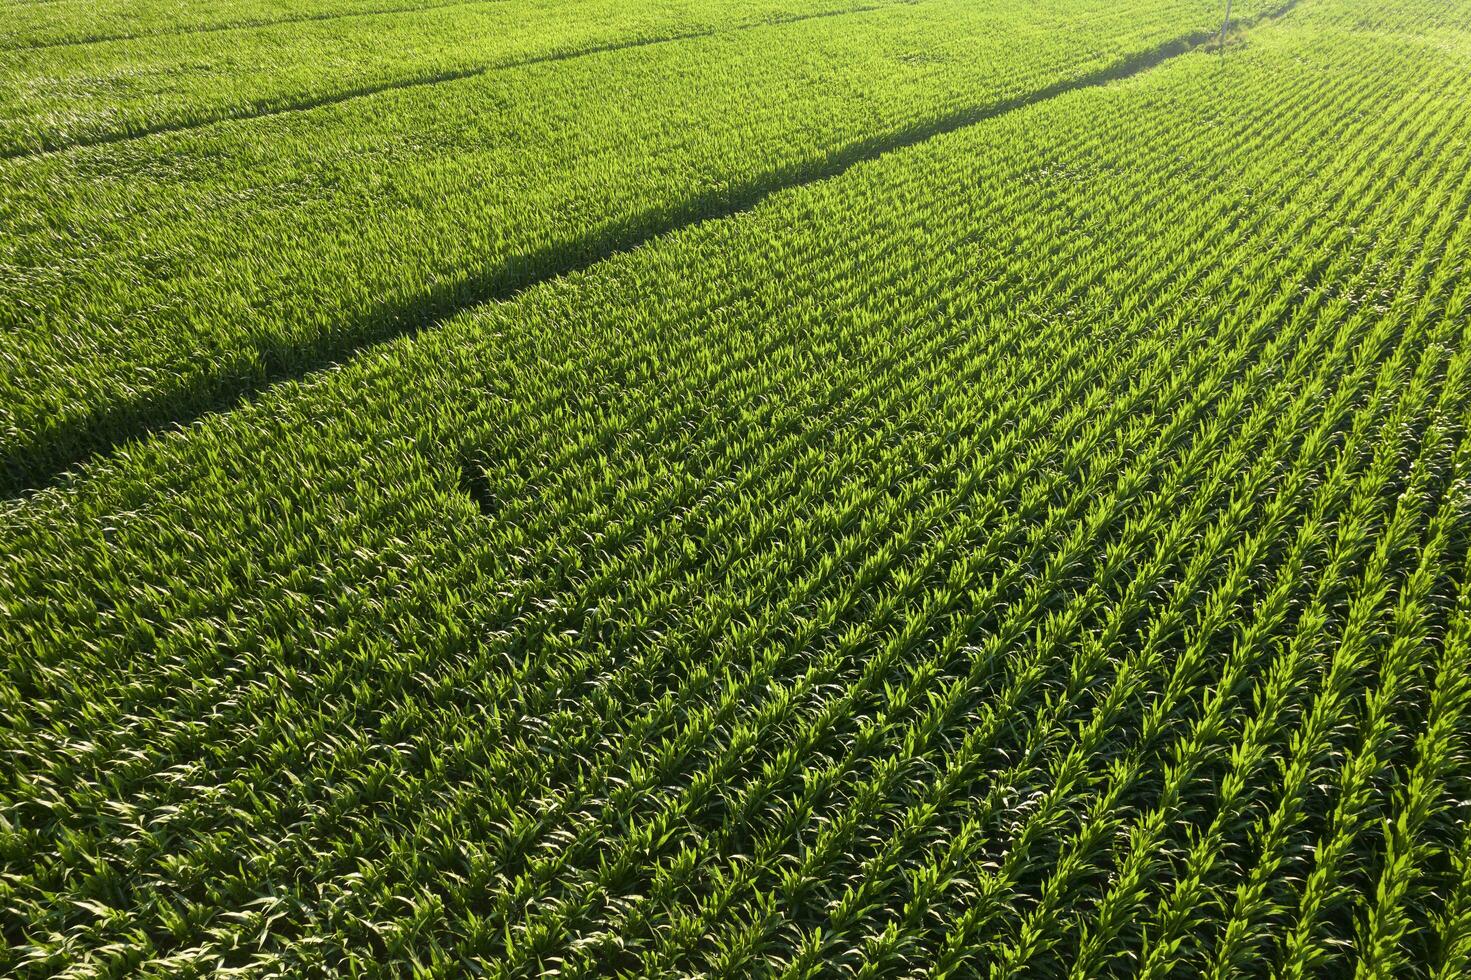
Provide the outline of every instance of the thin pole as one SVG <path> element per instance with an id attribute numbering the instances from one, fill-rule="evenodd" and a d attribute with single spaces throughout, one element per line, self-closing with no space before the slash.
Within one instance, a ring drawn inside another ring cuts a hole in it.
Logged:
<path id="1" fill-rule="evenodd" d="M 1226 34 L 1230 19 L 1231 4 L 1231 0 L 1226 0 L 1225 14 L 1225 18 L 1221 29 L 1218 47 L 1223 54 Z"/>

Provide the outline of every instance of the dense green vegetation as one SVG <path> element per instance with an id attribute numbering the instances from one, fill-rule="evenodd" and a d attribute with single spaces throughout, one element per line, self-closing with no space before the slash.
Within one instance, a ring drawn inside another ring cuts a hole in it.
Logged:
<path id="1" fill-rule="evenodd" d="M 969 0 L 931 0 L 848 16 L 819 18 L 535 65 L 215 127 L 0 163 L 0 263 L 13 271 L 0 284 L 0 464 L 11 489 L 36 486 L 76 459 L 146 430 L 220 406 L 243 390 L 291 375 L 533 281 L 583 265 L 687 221 L 748 206 L 775 188 L 835 172 L 866 155 L 958 125 L 1060 83 L 1097 76 L 1206 28 L 1214 16 L 1200 0 L 1150 0 L 1126 11 L 1099 0 L 1073 0 L 1045 16 L 980 10 Z"/>
<path id="2" fill-rule="evenodd" d="M 1252 11 L 1223 52 L 1206 43 L 1208 8 L 1143 0 L 1127 12 L 1080 0 L 1029 10 L 926 0 L 561 60 L 439 85 L 0 163 L 0 218 L 8 218 L 4 405 L 18 487 L 94 451 L 79 471 L 0 510 L 0 748 L 7 763 L 0 789 L 0 974 L 575 976 L 1466 976 L 1471 969 L 1471 320 L 1465 271 L 1471 256 L 1471 10 L 1427 0 L 1314 0 Z M 228 3 L 193 17 L 283 16 L 283 5 Z M 288 378 L 204 419 L 211 398 Z M 169 420 L 189 426 L 118 443 Z"/>
<path id="3" fill-rule="evenodd" d="M 506 0 L 323 0 L 307 5 L 287 0 L 216 0 L 206 3 L 156 2 L 140 4 L 126 0 L 8 0 L 1 45 L 4 49 L 41 47 L 101 40 L 239 29 L 365 15 L 427 12 L 443 8 L 497 4 Z"/>
<path id="4" fill-rule="evenodd" d="M 342 16 L 307 22 L 288 20 L 273 28 L 146 37 L 124 43 L 81 43 L 8 52 L 3 61 L 16 84 L 5 93 L 3 150 L 10 155 L 198 126 L 218 120 L 314 106 L 382 90 L 457 79 L 509 66 L 823 16 L 863 13 L 900 0 L 874 0 L 860 4 L 755 2 L 737 6 L 718 0 L 693 0 L 680 4 L 614 4 L 606 0 L 523 0 L 519 2 L 439 6 L 406 19 L 400 15 Z M 393 27 L 392 44 L 383 43 L 385 21 Z"/>

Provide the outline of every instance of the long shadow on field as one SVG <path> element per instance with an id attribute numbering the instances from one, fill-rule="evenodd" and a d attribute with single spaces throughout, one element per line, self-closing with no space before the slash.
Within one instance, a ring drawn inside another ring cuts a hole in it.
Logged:
<path id="1" fill-rule="evenodd" d="M 72 149 L 110 145 L 165 134 L 193 131 L 228 122 L 238 122 L 303 112 L 387 92 L 449 83 L 533 65 L 568 61 L 599 54 L 719 36 L 757 29 L 878 11 L 890 6 L 913 5 L 923 0 L 890 0 L 884 2 L 802 14 L 778 15 L 762 21 L 728 27 L 693 30 L 669 35 L 605 41 L 580 48 L 567 49 L 369 84 L 285 102 L 273 101 L 250 103 L 232 108 L 226 107 L 195 119 L 144 125 L 115 132 L 65 139 L 43 138 L 39 146 L 0 150 L 0 160 L 19 160 Z M 410 10 L 437 9 L 440 5 Z"/>
<path id="2" fill-rule="evenodd" d="M 1170 41 L 1104 69 L 987 106 L 973 107 L 889 134 L 860 141 L 834 151 L 819 161 L 766 173 L 735 187 L 700 193 L 663 209 L 650 211 L 570 245 L 522 254 L 453 282 L 436 286 L 410 301 L 370 311 L 342 332 L 306 346 L 274 345 L 257 350 L 258 358 L 248 366 L 226 365 L 221 373 L 184 388 L 156 392 L 142 399 L 96 410 L 90 417 L 51 430 L 0 455 L 0 493 L 10 497 L 54 485 L 74 467 L 91 458 L 158 431 L 191 423 L 207 413 L 231 409 L 274 383 L 298 379 L 346 359 L 375 344 L 432 329 L 459 312 L 484 303 L 508 299 L 525 288 L 588 268 L 603 260 L 695 223 L 727 217 L 752 208 L 773 193 L 837 176 L 857 164 L 1070 92 L 1125 79 L 1205 44 L 1217 36 L 1216 31 L 1198 31 Z M 1286 14 L 1299 0 L 1289 2 L 1236 24 L 1237 31 Z"/>

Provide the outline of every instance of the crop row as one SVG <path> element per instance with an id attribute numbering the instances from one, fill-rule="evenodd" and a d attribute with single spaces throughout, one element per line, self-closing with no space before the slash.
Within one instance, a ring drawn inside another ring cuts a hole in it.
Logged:
<path id="1" fill-rule="evenodd" d="M 500 0 L 492 3 L 460 4 L 379 16 L 299 22 L 220 33 L 196 33 L 95 44 L 0 52 L 0 70 L 10 83 L 0 95 L 0 153 L 11 156 L 119 140 L 344 101 L 380 91 L 452 81 L 508 67 L 826 16 L 855 15 L 880 8 L 891 0 L 840 3 L 766 0 L 734 7 L 724 0 L 705 0 L 672 6 L 645 3 L 613 4 L 605 0 Z"/>
<path id="2" fill-rule="evenodd" d="M 1471 879 L 1459 810 L 1471 774 L 1466 745 L 1468 374 L 1464 207 L 1471 196 L 1464 58 L 1427 40 L 1348 28 L 1353 3 L 1322 0 L 1220 58 L 1193 54 L 1133 79 L 1073 93 L 902 150 L 485 307 L 175 435 L 120 450 L 65 488 L 11 504 L 0 533 L 0 631 L 31 656 L 6 662 L 0 742 L 8 758 L 0 916 L 14 971 L 376 971 L 397 964 L 457 976 L 470 960 L 495 973 L 782 974 L 1199 974 L 1334 972 L 1353 960 L 1370 976 L 1455 970 L 1471 953 Z M 1413 20 L 1414 2 L 1376 14 Z"/>
<path id="3" fill-rule="evenodd" d="M 300 376 L 372 341 L 416 330 L 468 305 L 591 262 L 693 220 L 749 206 L 774 189 L 835 173 L 857 161 L 1076 81 L 1099 78 L 1202 24 L 1182 25 L 1171 1 L 1129 12 L 1098 9 L 1069 29 L 1002 30 L 993 16 L 958 0 L 931 0 L 853 16 L 804 21 L 518 69 L 218 127 L 22 160 L 0 166 L 0 218 L 11 232 L 0 243 L 0 328 L 0 451 L 12 490 L 45 483 L 69 463 L 149 429 L 192 418 L 270 380 Z"/>
<path id="4" fill-rule="evenodd" d="M 138 3 L 127 0 L 5 0 L 5 23 L 0 26 L 0 48 L 7 49 L 51 45 L 84 44 L 100 40 L 240 29 L 279 23 L 307 23 L 319 19 L 339 19 L 393 12 L 414 12 L 450 6 L 501 3 L 507 0 L 321 0 L 307 9 L 292 0 L 210 0 L 185 7 L 158 3 Z"/>

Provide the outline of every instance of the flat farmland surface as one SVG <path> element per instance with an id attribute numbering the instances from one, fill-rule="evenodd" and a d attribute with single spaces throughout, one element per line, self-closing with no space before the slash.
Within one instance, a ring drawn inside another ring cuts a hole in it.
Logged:
<path id="1" fill-rule="evenodd" d="M 1223 34 L 1220 7 L 1195 0 L 885 0 L 134 3 L 0 0 L 0 758 L 0 976 L 1220 977 L 1471 977 L 1471 296 L 1471 6 L 1432 0 L 1238 2 Z"/>

